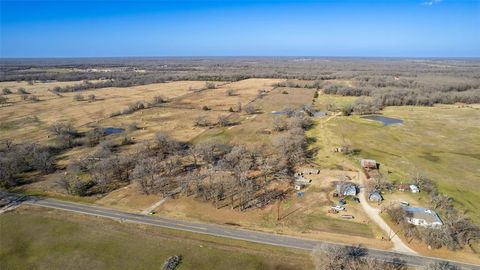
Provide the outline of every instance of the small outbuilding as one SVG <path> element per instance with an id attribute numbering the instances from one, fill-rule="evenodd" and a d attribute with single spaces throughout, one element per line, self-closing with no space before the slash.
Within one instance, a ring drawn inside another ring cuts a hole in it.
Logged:
<path id="1" fill-rule="evenodd" d="M 361 166 L 365 169 L 378 169 L 378 164 L 375 160 L 367 159 L 362 159 L 360 162 Z"/>
<path id="2" fill-rule="evenodd" d="M 344 196 L 356 196 L 358 192 L 358 189 L 356 185 L 351 183 L 345 183 L 341 184 L 337 184 L 336 189 L 337 193 Z"/>
<path id="3" fill-rule="evenodd" d="M 412 184 L 412 185 L 409 186 L 411 192 L 414 193 L 419 193 L 420 191 L 418 187 L 418 186 Z"/>
<path id="4" fill-rule="evenodd" d="M 305 188 L 305 184 L 301 183 L 295 183 L 294 187 L 296 191 L 297 190 L 298 191 L 303 189 Z"/>
<path id="5" fill-rule="evenodd" d="M 369 199 L 370 201 L 381 202 L 383 199 L 382 195 L 377 191 L 374 191 L 376 192 L 373 192 L 369 195 Z"/>

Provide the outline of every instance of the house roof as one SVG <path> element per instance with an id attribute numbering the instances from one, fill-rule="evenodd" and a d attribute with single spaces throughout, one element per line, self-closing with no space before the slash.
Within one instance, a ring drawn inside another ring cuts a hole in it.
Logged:
<path id="1" fill-rule="evenodd" d="M 436 223 L 443 224 L 443 223 L 435 211 L 425 208 L 405 207 L 404 208 L 410 218 L 413 218 L 425 220 L 428 223 L 433 224 L 431 223 Z"/>
<path id="2" fill-rule="evenodd" d="M 362 159 L 360 162 L 362 167 L 375 167 L 376 169 L 377 165 L 377 162 L 375 160 L 367 159 Z"/>
<path id="3" fill-rule="evenodd" d="M 355 184 L 349 183 L 345 183 L 343 184 L 337 184 L 336 188 L 337 192 L 342 194 L 357 193 L 357 188 Z"/>
<path id="4" fill-rule="evenodd" d="M 369 197 L 370 200 L 379 200 L 377 201 L 383 200 L 383 199 L 382 195 L 378 192 L 374 192 L 370 194 Z"/>

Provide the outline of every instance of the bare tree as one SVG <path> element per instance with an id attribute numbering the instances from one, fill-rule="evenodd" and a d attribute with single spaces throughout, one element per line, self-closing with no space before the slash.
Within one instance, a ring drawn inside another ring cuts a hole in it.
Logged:
<path id="1" fill-rule="evenodd" d="M 425 269 L 428 270 L 460 270 L 460 268 L 456 266 L 451 264 L 448 262 L 434 262 L 436 263 L 432 263 L 428 265 L 427 265 Z"/>
<path id="2" fill-rule="evenodd" d="M 223 127 L 228 126 L 231 124 L 230 121 L 229 121 L 227 116 L 223 115 L 219 115 L 217 119 L 217 121 L 218 125 Z"/>
<path id="3" fill-rule="evenodd" d="M 85 99 L 83 95 L 81 94 L 76 94 L 75 96 L 74 94 L 73 100 L 76 101 L 84 101 Z"/>
<path id="4" fill-rule="evenodd" d="M 287 123 L 283 118 L 279 117 L 275 117 L 272 122 L 272 126 L 273 130 L 278 132 L 283 131 L 287 129 Z"/>
<path id="5" fill-rule="evenodd" d="M 211 125 L 211 124 L 207 117 L 203 115 L 200 115 L 194 118 L 194 125 L 200 127 L 206 127 Z"/>
<path id="6" fill-rule="evenodd" d="M 2 90 L 2 94 L 4 95 L 8 95 L 13 93 L 12 92 L 9 88 L 3 88 Z"/>
<path id="7" fill-rule="evenodd" d="M 152 104 L 155 105 L 161 104 L 166 102 L 166 99 L 164 97 L 160 96 L 155 96 L 153 99 Z"/>
<path id="8" fill-rule="evenodd" d="M 226 91 L 226 95 L 229 96 L 234 96 L 236 93 L 237 92 L 233 89 L 227 89 Z"/>
<path id="9" fill-rule="evenodd" d="M 243 111 L 248 114 L 255 114 L 257 112 L 257 108 L 252 104 L 249 104 L 243 107 Z"/>
<path id="10" fill-rule="evenodd" d="M 31 93 L 27 92 L 25 88 L 21 87 L 17 89 L 17 93 L 21 95 L 27 95 Z"/>
<path id="11" fill-rule="evenodd" d="M 215 83 L 211 82 L 206 82 L 205 84 L 205 88 L 208 89 L 215 89 L 216 87 Z"/>
<path id="12" fill-rule="evenodd" d="M 95 94 L 89 94 L 88 97 L 87 96 L 89 102 L 93 102 L 96 101 L 96 97 Z"/>

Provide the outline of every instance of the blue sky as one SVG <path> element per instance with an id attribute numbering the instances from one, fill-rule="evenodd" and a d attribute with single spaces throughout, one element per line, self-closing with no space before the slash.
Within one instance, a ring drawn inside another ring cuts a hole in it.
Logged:
<path id="1" fill-rule="evenodd" d="M 170 1 L 38 1 L 12 1 L 0 0 L 0 57 L 87 57 L 148 56 L 352 56 L 407 57 L 480 57 L 480 1 L 427 0 L 393 1 Z"/>

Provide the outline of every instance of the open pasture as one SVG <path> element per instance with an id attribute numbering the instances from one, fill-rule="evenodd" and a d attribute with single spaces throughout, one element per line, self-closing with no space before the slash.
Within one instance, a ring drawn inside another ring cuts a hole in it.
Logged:
<path id="1" fill-rule="evenodd" d="M 30 141 L 43 142 L 48 141 L 48 126 L 57 121 L 63 121 L 71 123 L 73 126 L 81 130 L 89 125 L 97 125 L 98 121 L 109 118 L 112 113 L 126 109 L 131 104 L 140 101 L 150 101 L 156 96 L 161 96 L 167 99 L 171 99 L 192 92 L 192 89 L 198 89 L 205 86 L 205 82 L 201 81 L 179 81 L 166 83 L 146 85 L 122 88 L 107 88 L 71 93 L 61 93 L 61 96 L 57 96 L 46 90 L 42 90 L 40 96 L 40 101 L 36 102 L 26 101 L 17 101 L 13 104 L 1 108 L 0 113 L 0 139 L 15 138 L 20 138 L 25 141 L 32 140 Z M 78 94 L 86 97 L 91 94 L 95 95 L 96 100 L 92 102 L 84 100 L 80 101 L 74 100 L 74 96 Z M 50 98 L 43 98 L 43 95 L 48 96 Z"/>
<path id="2" fill-rule="evenodd" d="M 212 110 L 222 110 L 226 111 L 231 108 L 235 108 L 239 103 L 245 105 L 254 100 L 257 96 L 259 90 L 269 91 L 273 89 L 273 84 L 284 80 L 274 79 L 247 79 L 243 80 L 224 84 L 214 89 L 209 89 L 190 95 L 184 97 L 176 101 L 175 104 L 179 106 L 189 107 L 201 109 L 205 106 Z"/>

